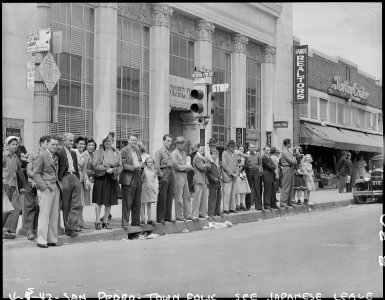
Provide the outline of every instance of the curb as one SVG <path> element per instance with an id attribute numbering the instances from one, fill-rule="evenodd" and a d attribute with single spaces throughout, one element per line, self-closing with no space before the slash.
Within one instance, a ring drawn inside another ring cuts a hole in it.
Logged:
<path id="1" fill-rule="evenodd" d="M 96 241 L 117 240 L 127 239 L 129 235 L 139 233 L 144 231 L 162 235 L 167 234 L 180 233 L 187 229 L 190 233 L 190 231 L 202 230 L 204 226 L 207 226 L 209 222 L 207 219 L 200 219 L 195 222 L 188 220 L 183 222 L 179 221 L 176 223 L 157 224 L 156 226 L 146 225 L 143 227 L 129 227 L 128 231 L 123 230 L 122 228 L 116 228 L 106 231 L 96 231 L 81 233 L 78 238 L 73 238 L 63 235 L 58 236 L 58 241 L 68 244 L 80 243 Z M 291 207 L 261 211 L 252 210 L 228 215 L 214 217 L 214 222 L 222 222 L 229 221 L 233 224 L 245 223 L 259 221 L 263 219 L 268 219 L 280 217 L 287 215 L 292 215 L 337 208 L 354 204 L 353 198 L 349 200 L 335 201 L 323 203 L 314 203 L 306 206 L 304 205 L 295 205 Z M 25 237 L 19 240 L 3 240 L 3 249 L 8 249 L 24 247 L 36 247 L 36 242 L 27 240 Z"/>

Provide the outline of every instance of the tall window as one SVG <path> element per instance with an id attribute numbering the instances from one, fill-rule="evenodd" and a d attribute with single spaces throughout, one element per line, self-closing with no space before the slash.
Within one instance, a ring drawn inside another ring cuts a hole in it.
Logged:
<path id="1" fill-rule="evenodd" d="M 230 90 L 226 92 L 219 92 L 215 93 L 215 103 L 214 108 L 215 108 L 212 121 L 212 136 L 217 139 L 219 143 L 224 145 L 230 137 L 231 108 L 231 94 Z M 219 49 L 213 48 L 213 69 L 214 75 L 213 80 L 213 84 L 219 84 L 228 83 L 231 88 L 231 54 Z"/>
<path id="2" fill-rule="evenodd" d="M 316 97 L 310 96 L 310 118 L 313 119 L 318 119 L 318 98 Z"/>
<path id="3" fill-rule="evenodd" d="M 307 117 L 309 117 L 309 113 L 308 108 L 309 108 L 308 103 L 303 103 L 301 104 L 296 104 L 298 105 L 300 110 L 300 114 L 301 116 L 309 118 Z"/>
<path id="4" fill-rule="evenodd" d="M 324 121 L 328 120 L 327 106 L 328 102 L 328 101 L 324 99 L 320 99 L 320 116 L 321 120 L 326 120 Z"/>
<path id="5" fill-rule="evenodd" d="M 127 138 L 129 133 L 136 133 L 148 149 L 149 143 L 149 46 L 150 40 L 149 27 L 139 24 L 119 15 L 117 27 L 118 36 L 117 45 L 118 56 L 117 75 L 117 104 L 116 108 L 117 114 L 116 127 L 117 143 Z"/>
<path id="6" fill-rule="evenodd" d="M 247 71 L 246 94 L 246 127 L 249 129 L 259 129 L 260 131 L 261 115 L 261 64 L 251 59 L 247 58 Z"/>
<path id="7" fill-rule="evenodd" d="M 344 124 L 350 126 L 351 124 L 351 113 L 352 109 L 350 105 L 345 105 L 345 115 Z"/>
<path id="8" fill-rule="evenodd" d="M 344 116 L 344 104 L 340 103 L 338 103 L 337 106 L 337 122 L 341 124 L 345 123 L 343 122 Z"/>
<path id="9" fill-rule="evenodd" d="M 336 102 L 330 101 L 329 102 L 329 122 L 334 123 L 336 123 L 337 111 Z"/>
<path id="10" fill-rule="evenodd" d="M 378 130 L 379 132 L 383 132 L 383 115 L 384 114 L 380 113 L 378 115 Z"/>
<path id="11" fill-rule="evenodd" d="M 194 42 L 182 37 L 176 35 L 171 33 L 170 40 L 170 75 L 172 75 L 189 79 L 192 79 L 192 75 L 194 71 Z"/>
<path id="12" fill-rule="evenodd" d="M 93 132 L 92 124 L 93 122 L 93 75 L 94 53 L 94 9 L 82 3 L 52 3 L 50 23 L 51 32 L 58 31 L 62 31 L 63 37 L 62 48 L 63 46 L 63 53 L 54 55 L 54 59 L 61 73 L 61 77 L 57 85 L 59 102 L 58 113 L 58 125 L 51 128 L 51 134 L 58 133 L 70 132 L 76 135 L 92 136 Z"/>

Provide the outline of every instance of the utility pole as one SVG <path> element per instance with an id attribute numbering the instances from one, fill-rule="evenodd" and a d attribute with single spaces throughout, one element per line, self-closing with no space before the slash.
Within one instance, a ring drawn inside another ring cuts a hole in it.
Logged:
<path id="1" fill-rule="evenodd" d="M 46 135 L 50 135 L 51 111 L 51 93 L 48 89 L 38 69 L 40 65 L 48 51 L 42 52 L 35 52 L 35 73 L 34 96 L 33 126 L 33 150 L 36 151 L 38 150 L 38 142 L 41 136 Z M 49 28 L 50 19 L 51 3 L 37 3 L 37 30 Z"/>

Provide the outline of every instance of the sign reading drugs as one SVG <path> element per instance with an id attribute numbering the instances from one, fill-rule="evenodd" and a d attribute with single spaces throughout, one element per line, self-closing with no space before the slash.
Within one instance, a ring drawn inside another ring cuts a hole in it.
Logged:
<path id="1" fill-rule="evenodd" d="M 29 32 L 27 35 L 27 42 L 26 51 L 27 53 L 40 52 L 49 51 L 50 49 L 50 45 L 51 33 L 50 29 L 40 29 L 40 30 Z"/>
<path id="2" fill-rule="evenodd" d="M 294 46 L 294 99 L 294 103 L 308 103 L 308 45 L 303 45 L 301 46 Z"/>

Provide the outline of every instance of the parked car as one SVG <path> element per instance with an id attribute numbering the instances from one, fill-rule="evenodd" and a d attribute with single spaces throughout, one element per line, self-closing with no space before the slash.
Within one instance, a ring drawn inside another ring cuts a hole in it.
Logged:
<path id="1" fill-rule="evenodd" d="M 356 180 L 354 187 L 353 195 L 355 203 L 359 204 L 370 203 L 383 200 L 383 165 L 382 163 L 383 159 L 381 154 L 375 157 L 373 166 L 374 170 L 371 170 L 362 177 Z"/>

